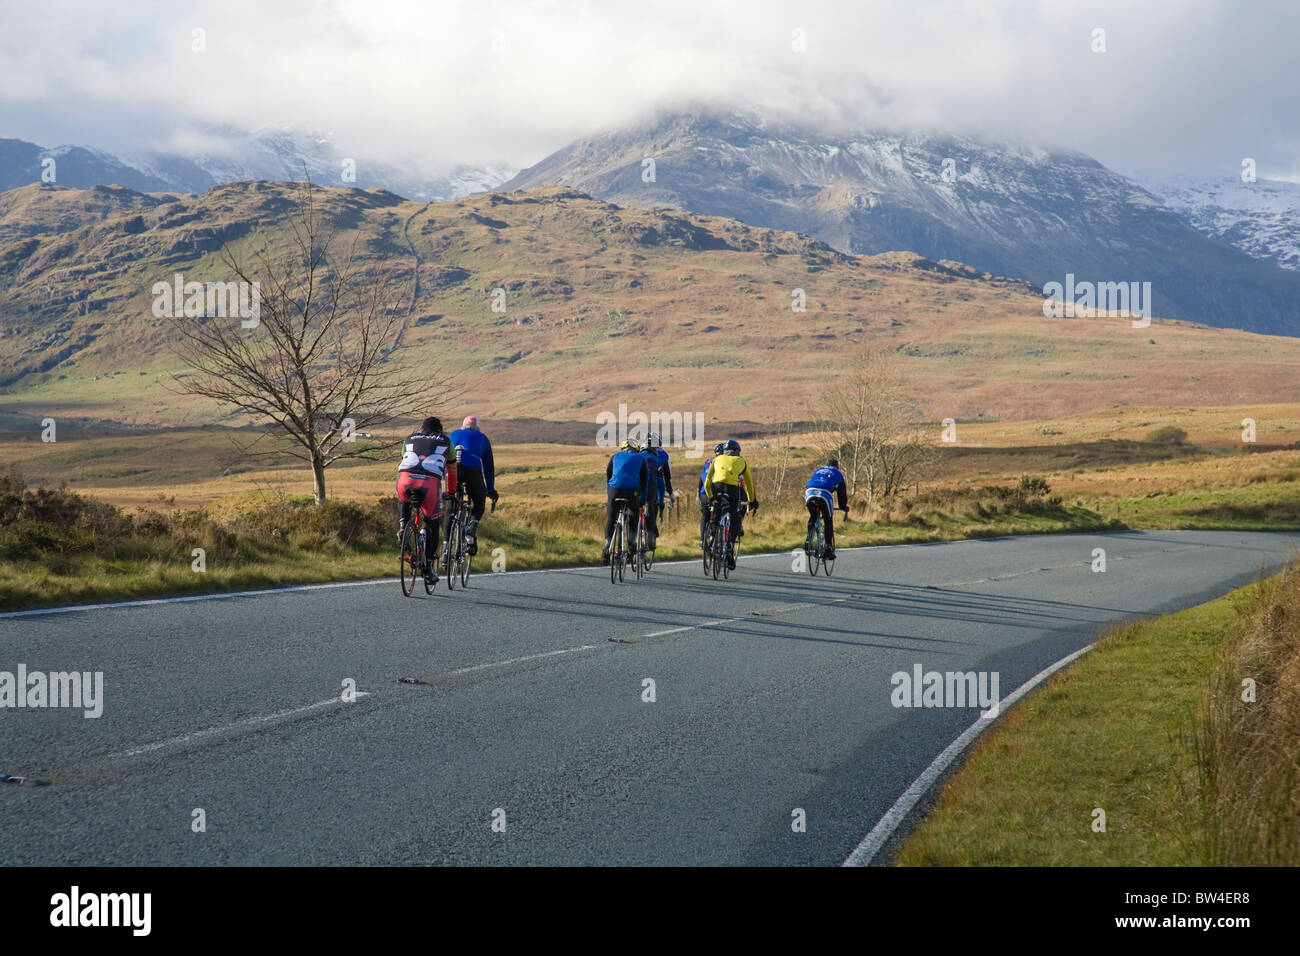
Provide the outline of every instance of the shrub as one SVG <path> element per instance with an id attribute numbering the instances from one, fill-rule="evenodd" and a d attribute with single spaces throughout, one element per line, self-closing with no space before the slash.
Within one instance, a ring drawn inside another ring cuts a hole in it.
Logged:
<path id="1" fill-rule="evenodd" d="M 1149 443 L 1168 444 L 1183 444 L 1188 437 L 1186 431 L 1175 426 L 1163 426 L 1149 432 L 1144 440 Z"/>

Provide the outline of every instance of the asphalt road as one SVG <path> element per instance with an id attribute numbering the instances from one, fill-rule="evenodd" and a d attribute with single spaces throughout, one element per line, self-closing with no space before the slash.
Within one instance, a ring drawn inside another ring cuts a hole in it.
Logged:
<path id="1" fill-rule="evenodd" d="M 658 566 L 646 579 L 612 587 L 603 568 L 475 576 L 469 590 L 403 599 L 396 580 L 214 599 L 0 618 L 0 671 L 103 671 L 104 704 L 98 720 L 69 709 L 0 709 L 0 772 L 47 780 L 48 786 L 0 784 L 0 862 L 19 864 L 840 864 L 931 760 L 978 717 L 972 708 L 894 708 L 890 675 L 911 669 L 997 672 L 1002 697 L 1115 622 L 1187 607 L 1215 597 L 1297 556 L 1298 536 L 1219 532 L 1149 532 L 1010 538 L 843 551 L 831 579 L 792 572 L 790 555 L 743 557 L 730 582 L 705 579 L 697 562 Z M 1095 547 L 1107 552 L 1106 573 L 1090 570 Z M 791 828 L 796 808 L 807 816 L 804 833 Z M 207 830 L 194 833 L 195 809 L 202 809 Z M 349 679 L 364 696 L 342 700 Z"/>

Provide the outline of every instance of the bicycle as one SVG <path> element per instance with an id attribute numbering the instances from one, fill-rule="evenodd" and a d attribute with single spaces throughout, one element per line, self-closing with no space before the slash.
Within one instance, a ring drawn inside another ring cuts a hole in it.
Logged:
<path id="1" fill-rule="evenodd" d="M 457 494 L 448 499 L 445 506 L 450 510 L 446 539 L 443 545 L 441 563 L 445 573 L 449 591 L 454 589 L 456 577 L 460 577 L 462 587 L 465 587 L 469 574 L 469 564 L 465 528 L 466 499 L 462 487 Z"/>
<path id="2" fill-rule="evenodd" d="M 644 505 L 638 512 L 638 525 L 636 537 L 637 549 L 640 559 L 638 565 L 638 577 L 649 571 L 653 563 L 652 552 L 649 547 L 649 532 L 647 528 Z"/>
<path id="3" fill-rule="evenodd" d="M 732 548 L 730 509 L 730 496 L 726 494 L 718 494 L 714 501 L 714 514 L 719 516 L 711 518 L 708 532 L 709 547 L 706 551 L 706 574 L 711 573 L 714 580 L 718 579 L 720 570 L 724 579 L 729 578 L 730 560 L 733 553 Z"/>
<path id="4" fill-rule="evenodd" d="M 611 583 L 621 583 L 624 579 L 627 560 L 628 536 L 629 531 L 627 507 L 629 503 L 628 499 L 622 498 L 616 498 L 614 503 L 617 507 L 609 553 Z"/>
<path id="5" fill-rule="evenodd" d="M 819 512 L 815 517 L 813 526 L 805 542 L 805 554 L 807 558 L 808 569 L 811 576 L 815 577 L 824 558 L 825 549 L 824 528 L 824 516 Z"/>
<path id="6" fill-rule="evenodd" d="M 422 508 L 423 494 L 414 494 L 412 504 L 414 519 L 408 522 L 402 538 L 401 548 L 399 576 L 404 596 L 411 597 L 414 593 L 417 575 L 423 576 L 426 594 L 434 594 L 434 586 L 424 574 L 426 559 L 426 530 L 423 520 Z"/>

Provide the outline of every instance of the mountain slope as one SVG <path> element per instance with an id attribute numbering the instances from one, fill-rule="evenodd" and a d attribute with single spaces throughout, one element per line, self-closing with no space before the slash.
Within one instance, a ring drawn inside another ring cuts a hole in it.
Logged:
<path id="1" fill-rule="evenodd" d="M 1140 187 L 1081 153 L 982 143 L 959 137 L 877 133 L 838 137 L 771 125 L 749 117 L 691 112 L 576 141 L 501 186 L 508 191 L 558 183 L 612 201 L 649 207 L 664 205 L 812 235 L 843 251 L 864 255 L 905 248 L 933 259 L 954 258 L 987 272 L 1024 278 L 1039 286 L 1067 277 L 1096 282 L 1151 281 L 1155 314 L 1268 333 L 1299 334 L 1300 277 L 1260 262 L 1225 244 L 1203 236 Z M 652 182 L 645 163 L 654 160 Z"/>
<path id="2" fill-rule="evenodd" d="M 803 235 L 686 213 L 617 207 L 561 187 L 508 194 L 487 194 L 427 207 L 378 190 L 322 189 L 318 204 L 346 244 L 358 237 L 366 271 L 399 296 L 408 356 L 437 376 L 467 365 L 465 402 L 485 415 L 590 421 L 624 403 L 648 411 L 701 413 L 727 421 L 804 419 L 830 377 L 866 345 L 898 352 L 925 419 L 1051 418 L 1122 403 L 1153 405 L 1266 402 L 1300 388 L 1300 341 L 1158 320 L 1143 330 L 1124 319 L 1044 319 L 1040 292 L 1023 282 L 996 278 L 953 261 L 938 262 L 907 253 L 853 257 Z M 102 187 L 82 191 L 36 184 L 0 196 L 0 413 L 38 422 L 47 414 L 110 418 L 137 424 L 222 422 L 208 403 L 174 396 L 162 384 L 177 364 L 168 347 L 177 337 L 170 319 L 153 317 L 151 287 L 181 272 L 187 280 L 224 281 L 219 250 L 266 248 L 274 258 L 285 248 L 276 228 L 294 193 L 290 184 L 232 182 L 194 199 Z M 504 290 L 505 312 L 492 310 L 496 289 Z"/>
<path id="3" fill-rule="evenodd" d="M 438 176 L 423 176 L 402 166 L 341 155 L 329 133 L 304 132 L 288 128 L 270 128 L 249 132 L 225 128 L 213 132 L 211 149 L 191 154 L 144 152 L 127 158 L 72 145 L 50 150 L 18 139 L 0 139 L 0 191 L 43 181 L 44 159 L 54 158 L 54 183 L 78 188 L 118 185 L 141 191 L 165 191 L 197 194 L 221 183 L 246 180 L 291 181 L 307 177 L 319 184 L 378 188 L 421 202 L 442 201 L 491 189 L 517 171 L 500 165 L 458 165 Z M 343 180 L 345 170 L 356 178 Z"/>
<path id="4" fill-rule="evenodd" d="M 1163 176 L 1140 174 L 1134 177 L 1197 230 L 1210 237 L 1230 244 L 1257 259 L 1293 270 L 1300 270 L 1300 183 L 1262 179 L 1244 184 L 1238 176 L 1213 179 L 1185 176 Z"/>

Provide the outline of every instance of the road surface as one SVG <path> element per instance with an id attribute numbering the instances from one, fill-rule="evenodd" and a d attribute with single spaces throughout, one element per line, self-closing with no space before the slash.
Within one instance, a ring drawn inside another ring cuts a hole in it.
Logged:
<path id="1" fill-rule="evenodd" d="M 842 551 L 832 579 L 792 572 L 790 554 L 742 557 L 730 582 L 705 579 L 698 562 L 659 565 L 646 579 L 613 586 L 601 568 L 474 576 L 469 590 L 405 599 L 395 580 L 54 613 L 0 616 L 0 670 L 103 672 L 103 714 L 95 720 L 74 709 L 0 709 L 0 771 L 49 781 L 49 786 L 0 785 L 0 859 L 6 864 L 782 864 L 839 865 L 938 753 L 978 718 L 972 708 L 895 708 L 891 675 L 914 670 L 997 672 L 1002 697 L 1055 661 L 1095 640 L 1106 625 L 1202 603 L 1296 557 L 1300 536 L 1231 532 L 1127 532 L 1092 535 L 1017 537 Z M 1091 570 L 1094 548 L 1106 550 L 1106 572 Z"/>

